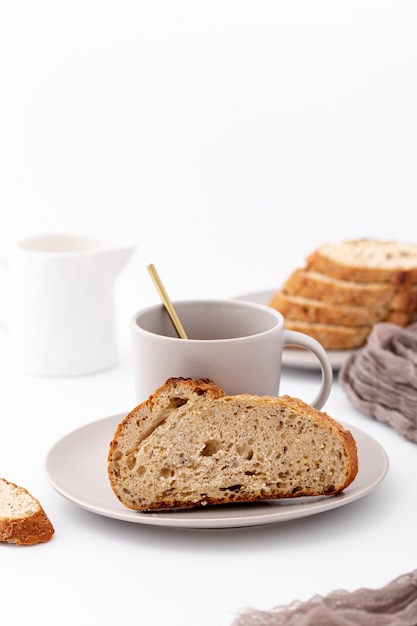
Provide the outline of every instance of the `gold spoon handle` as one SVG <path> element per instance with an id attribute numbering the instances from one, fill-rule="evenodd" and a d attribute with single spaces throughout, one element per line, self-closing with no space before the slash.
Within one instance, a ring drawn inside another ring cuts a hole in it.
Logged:
<path id="1" fill-rule="evenodd" d="M 188 339 L 188 338 L 180 320 L 170 299 L 153 264 L 149 264 L 147 268 L 158 291 L 162 301 L 165 307 L 179 337 L 183 339 Z"/>

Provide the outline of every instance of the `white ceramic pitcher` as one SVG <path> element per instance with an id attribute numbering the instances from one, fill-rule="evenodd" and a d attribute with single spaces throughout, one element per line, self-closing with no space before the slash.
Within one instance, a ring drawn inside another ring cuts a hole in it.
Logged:
<path id="1" fill-rule="evenodd" d="M 11 358 L 18 369 L 31 374 L 65 376 L 89 374 L 112 367 L 117 363 L 117 349 L 113 293 L 113 283 L 120 270 L 134 250 L 134 246 L 117 246 L 85 237 L 59 234 L 40 236 L 18 242 L 3 260 L 9 279 L 9 289 L 2 289 L 1 301 L 8 304 L 8 313 L 4 315 L 2 305 L 0 315 L 7 318 L 3 321 L 11 339 Z"/>

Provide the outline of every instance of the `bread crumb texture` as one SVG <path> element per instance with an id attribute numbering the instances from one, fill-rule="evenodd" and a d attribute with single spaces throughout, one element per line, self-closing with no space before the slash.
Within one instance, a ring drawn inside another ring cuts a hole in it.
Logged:
<path id="1" fill-rule="evenodd" d="M 54 533 L 54 529 L 50 521 L 38 500 L 31 495 L 26 489 L 4 479 L 0 477 L 0 541 L 22 545 L 31 545 L 39 543 L 44 543 L 50 540 Z"/>
<path id="2" fill-rule="evenodd" d="M 119 426 L 111 443 L 108 460 L 109 478 L 114 493 L 124 505 L 132 509 L 145 510 L 308 496 L 334 495 L 345 488 L 354 480 L 358 470 L 357 448 L 353 436 L 329 416 L 292 397 L 261 397 L 249 395 L 228 396 L 211 381 L 174 378 L 169 380 L 145 402 L 134 409 Z"/>

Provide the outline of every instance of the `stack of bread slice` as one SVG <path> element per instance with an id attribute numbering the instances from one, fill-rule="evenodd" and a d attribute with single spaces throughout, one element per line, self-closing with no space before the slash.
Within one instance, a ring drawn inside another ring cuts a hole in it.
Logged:
<path id="1" fill-rule="evenodd" d="M 365 344 L 374 324 L 381 322 L 390 322 L 404 327 L 417 321 L 417 244 L 402 243 L 369 239 L 362 239 L 322 244 L 307 257 L 305 266 L 292 272 L 268 304 L 284 315 L 286 329 L 303 332 L 315 338 L 327 349 L 341 350 L 358 348 Z"/>

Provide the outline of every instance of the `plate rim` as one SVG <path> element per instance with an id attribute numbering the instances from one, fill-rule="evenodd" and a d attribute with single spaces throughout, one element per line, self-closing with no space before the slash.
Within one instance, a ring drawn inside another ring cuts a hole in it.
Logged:
<path id="1" fill-rule="evenodd" d="M 389 468 L 389 461 L 387 453 L 381 444 L 369 434 L 353 425 L 343 424 L 345 428 L 350 430 L 358 442 L 359 468 L 358 476 L 360 476 L 361 458 L 361 448 L 365 442 L 372 445 L 374 449 L 379 455 L 379 472 L 374 479 L 355 491 L 355 481 L 341 493 L 334 496 L 329 496 L 279 500 L 260 501 L 251 503 L 233 503 L 216 507 L 206 507 L 147 512 L 134 511 L 123 506 L 114 495 L 114 501 L 105 507 L 92 504 L 87 498 L 81 498 L 63 486 L 53 467 L 54 455 L 58 455 L 59 461 L 58 465 L 62 471 L 64 455 L 59 453 L 60 448 L 65 447 L 82 434 L 92 430 L 108 429 L 109 434 L 114 433 L 117 426 L 128 412 L 124 412 L 105 417 L 85 424 L 68 432 L 53 444 L 45 457 L 44 470 L 48 481 L 55 491 L 69 501 L 87 511 L 116 520 L 163 527 L 212 529 L 217 528 L 231 528 L 257 526 L 288 521 L 314 515 L 346 505 L 363 497 L 372 491 L 384 480 Z M 270 506 L 270 511 L 247 516 L 251 509 L 256 511 Z M 103 455 L 103 474 L 107 475 L 107 450 Z M 97 438 L 89 436 L 85 439 L 93 445 Z M 219 511 L 223 513 L 230 511 L 230 515 L 217 516 Z M 77 449 L 77 464 L 80 460 L 79 449 Z M 237 514 L 242 511 L 247 512 L 243 517 Z M 108 485 L 111 494 L 110 483 Z"/>

